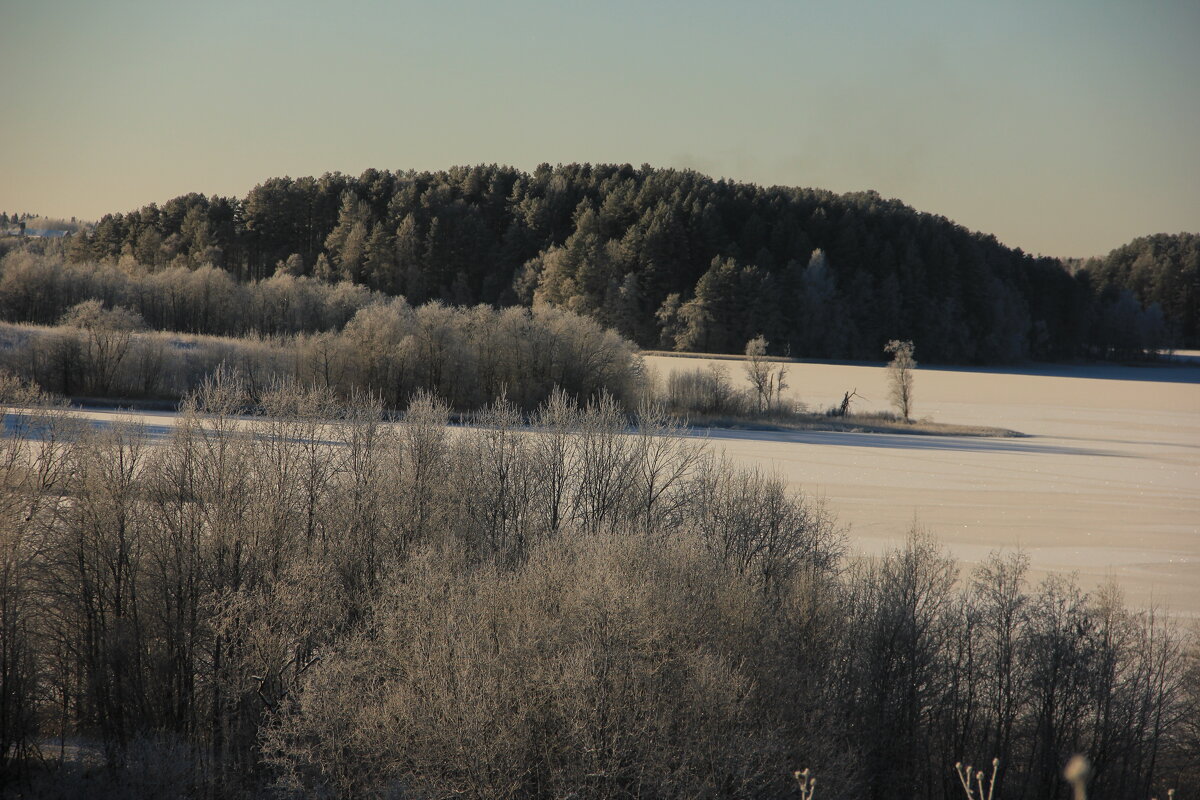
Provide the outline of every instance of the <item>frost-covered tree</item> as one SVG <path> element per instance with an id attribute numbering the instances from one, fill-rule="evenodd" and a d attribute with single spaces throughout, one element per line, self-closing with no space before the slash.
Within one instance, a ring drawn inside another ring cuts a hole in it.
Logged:
<path id="1" fill-rule="evenodd" d="M 772 361 L 767 357 L 768 341 L 761 334 L 746 343 L 744 368 L 754 390 L 757 406 L 757 410 L 761 413 L 767 411 L 781 399 L 782 390 L 786 387 L 787 368 L 785 363 Z"/>
<path id="2" fill-rule="evenodd" d="M 888 366 L 890 397 L 894 406 L 906 422 L 910 420 L 913 398 L 913 371 L 917 365 L 914 356 L 915 349 L 913 342 L 906 340 L 890 340 L 885 347 L 885 351 L 893 356 Z"/>

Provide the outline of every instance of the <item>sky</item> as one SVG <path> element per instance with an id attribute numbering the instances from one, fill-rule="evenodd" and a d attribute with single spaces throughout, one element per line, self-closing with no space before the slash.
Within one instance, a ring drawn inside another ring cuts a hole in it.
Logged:
<path id="1" fill-rule="evenodd" d="M 1140 235 L 1200 229 L 1200 1 L 984 0 L 663 1 L 343 2 L 227 0 L 0 0 L 0 210 L 93 220 L 191 192 L 241 197 L 265 178 L 380 169 L 443 169 L 457 164 L 498 163 L 529 170 L 541 163 L 593 162 L 692 168 L 715 177 L 848 192 L 872 189 L 1030 252 L 1063 257 L 1098 256 Z"/>

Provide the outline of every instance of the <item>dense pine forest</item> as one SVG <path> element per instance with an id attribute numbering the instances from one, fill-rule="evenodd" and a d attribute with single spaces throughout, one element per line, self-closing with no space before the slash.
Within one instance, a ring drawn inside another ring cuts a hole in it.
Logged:
<path id="1" fill-rule="evenodd" d="M 1130 298 L 1136 298 L 1141 305 L 1159 308 L 1169 324 L 1175 342 L 1191 347 L 1200 346 L 1200 233 L 1184 233 L 1176 235 L 1159 234 L 1136 239 L 1101 258 L 1087 260 L 1081 266 L 1081 273 L 1093 285 L 1100 296 L 1122 303 L 1131 311 Z"/>
<path id="2" fill-rule="evenodd" d="M 740 353 L 748 340 L 762 333 L 776 353 L 804 357 L 878 359 L 888 339 L 912 339 L 926 362 L 983 363 L 1089 355 L 1127 357 L 1166 344 L 1195 343 L 1197 274 L 1194 239 L 1154 238 L 1158 250 L 1180 250 L 1183 267 L 1134 268 L 1135 281 L 1125 279 L 1140 251 L 1071 268 L 1056 259 L 1035 257 L 873 192 L 840 195 L 813 189 L 754 186 L 678 170 L 575 164 L 524 171 L 498 166 L 457 167 L 441 172 L 368 171 L 356 178 L 340 174 L 266 180 L 240 199 L 192 194 L 100 220 L 91 235 L 70 237 L 66 254 L 74 262 L 138 264 L 149 271 L 214 265 L 239 282 L 262 281 L 280 273 L 359 285 L 418 304 L 435 299 L 452 305 L 549 303 L 596 319 L 646 348 Z"/>

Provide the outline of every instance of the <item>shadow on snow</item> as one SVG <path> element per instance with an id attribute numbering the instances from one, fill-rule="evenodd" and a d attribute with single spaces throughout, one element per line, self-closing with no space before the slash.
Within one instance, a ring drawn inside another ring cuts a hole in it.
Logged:
<path id="1" fill-rule="evenodd" d="M 711 428 L 697 430 L 696 435 L 705 437 L 715 442 L 725 440 L 751 441 L 787 444 L 844 446 L 901 450 L 955 452 L 987 452 L 1041 455 L 1117 456 L 1116 452 L 1095 449 L 1038 443 L 1031 437 L 1019 439 L 905 434 L 865 433 L 834 431 L 748 431 Z"/>

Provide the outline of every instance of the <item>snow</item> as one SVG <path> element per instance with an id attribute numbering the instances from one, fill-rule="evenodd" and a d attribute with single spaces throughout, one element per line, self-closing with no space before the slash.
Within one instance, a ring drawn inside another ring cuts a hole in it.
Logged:
<path id="1" fill-rule="evenodd" d="M 901 543 L 914 522 L 934 533 L 963 564 L 965 573 L 991 550 L 1024 549 L 1030 556 L 1035 581 L 1048 572 L 1074 572 L 1087 590 L 1112 577 L 1134 607 L 1156 605 L 1177 616 L 1200 618 L 1200 367 L 1049 366 L 1010 369 L 918 369 L 915 375 L 915 416 L 937 422 L 1008 428 L 1028 434 L 1025 438 L 983 438 L 829 432 L 708 431 L 710 443 L 738 462 L 777 471 L 795 487 L 821 497 L 851 533 L 852 546 L 862 553 L 878 553 Z M 884 366 L 835 363 L 790 363 L 788 393 L 817 410 L 836 404 L 846 390 L 856 389 L 867 400 L 855 402 L 855 410 L 887 409 L 887 376 Z M 177 417 L 172 412 L 80 412 L 95 421 L 140 420 L 153 440 L 168 435 Z M 646 365 L 661 378 L 672 370 L 704 367 L 708 359 L 648 356 Z M 740 361 L 720 360 L 732 380 L 745 380 Z"/>
<path id="2" fill-rule="evenodd" d="M 1051 365 L 1012 369 L 918 369 L 915 375 L 915 416 L 939 422 L 1015 429 L 1030 436 L 1014 439 L 823 432 L 794 433 L 709 431 L 709 439 L 732 459 L 779 472 L 794 486 L 822 497 L 851 532 L 852 545 L 864 553 L 877 553 L 900 543 L 914 522 L 934 533 L 964 564 L 964 572 L 994 549 L 1024 549 L 1030 556 L 1035 580 L 1049 571 L 1075 572 L 1085 589 L 1114 578 L 1133 606 L 1157 605 L 1176 615 L 1200 617 L 1200 368 Z M 787 392 L 818 410 L 835 404 L 852 388 L 868 399 L 855 404 L 857 410 L 887 409 L 887 375 L 882 365 L 790 363 Z M 646 363 L 656 375 L 705 366 L 707 360 L 649 356 Z M 740 362 L 721 361 L 732 381 L 745 379 Z"/>

